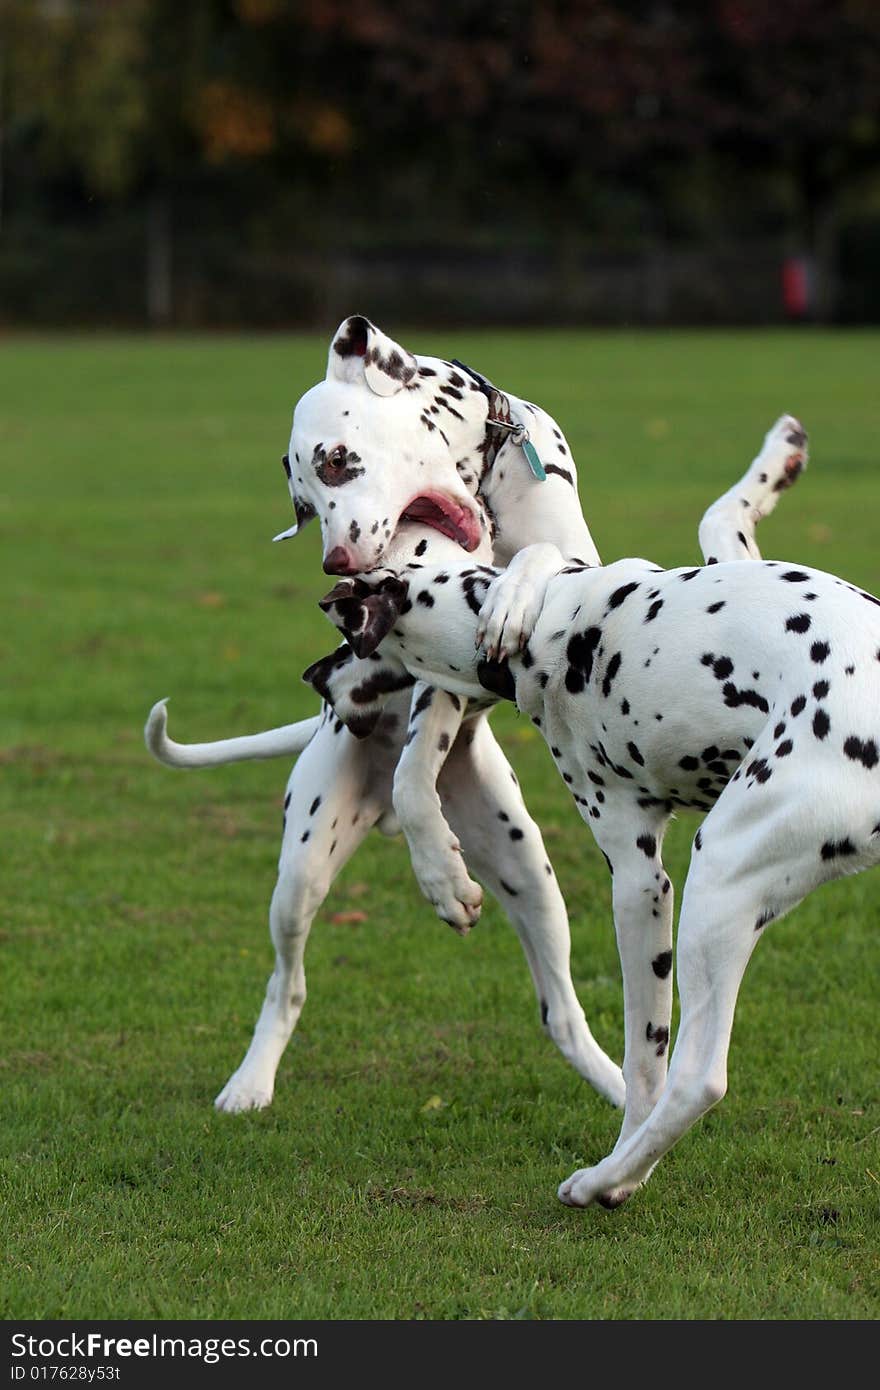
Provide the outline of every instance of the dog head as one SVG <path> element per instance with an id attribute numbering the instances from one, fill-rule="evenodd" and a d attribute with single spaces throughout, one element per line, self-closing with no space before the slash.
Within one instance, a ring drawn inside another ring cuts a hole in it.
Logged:
<path id="1" fill-rule="evenodd" d="M 296 405 L 288 455 L 283 460 L 298 522 L 277 540 L 293 534 L 308 520 L 319 517 L 323 539 L 323 566 L 326 573 L 349 575 L 378 567 L 401 520 L 419 521 L 454 539 L 467 552 L 475 550 L 487 531 L 486 515 L 474 498 L 480 480 L 488 403 L 478 384 L 446 360 L 415 356 L 385 335 L 367 319 L 358 315 L 346 318 L 331 341 L 326 379 L 307 392 Z"/>

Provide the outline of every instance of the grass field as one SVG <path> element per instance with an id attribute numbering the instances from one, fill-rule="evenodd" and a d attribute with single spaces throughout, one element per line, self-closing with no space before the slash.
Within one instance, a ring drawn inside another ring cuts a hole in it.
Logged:
<path id="1" fill-rule="evenodd" d="M 730 1095 L 666 1160 L 649 1185 L 618 1213 L 568 1211 L 554 1197 L 558 1181 L 611 1145 L 619 1118 L 570 1071 L 540 1031 L 530 982 L 514 936 L 494 902 L 465 942 L 437 921 L 417 893 L 401 842 L 371 838 L 339 878 L 313 932 L 307 957 L 310 998 L 267 1113 L 218 1116 L 211 1101 L 245 1050 L 271 965 L 267 926 L 287 768 L 277 762 L 175 774 L 148 759 L 140 731 L 151 702 L 169 694 L 172 735 L 187 740 L 231 735 L 302 717 L 315 706 L 299 672 L 335 640 L 314 602 L 326 588 L 315 534 L 272 547 L 291 517 L 281 466 L 294 400 L 322 374 L 326 342 L 316 338 L 10 339 L 0 342 L 0 520 L 3 572 L 0 840 L 2 847 L 2 1316 L 6 1318 L 298 1318 L 875 1319 L 880 1311 L 880 1177 L 876 1002 L 879 874 L 829 886 L 767 933 L 744 982 L 732 1047 Z M 780 334 L 399 334 L 421 351 L 458 356 L 551 410 L 566 429 L 578 462 L 584 506 L 604 558 L 643 554 L 669 565 L 695 562 L 698 515 L 746 466 L 768 425 L 784 409 L 800 415 L 812 434 L 812 467 L 760 533 L 765 554 L 827 568 L 880 592 L 878 335 Z M 506 709 L 492 717 L 543 830 L 571 911 L 574 978 L 596 1036 L 618 1057 L 623 1043 L 621 995 L 606 868 L 534 731 Z M 668 835 L 667 866 L 680 890 L 696 820 L 684 815 Z"/>

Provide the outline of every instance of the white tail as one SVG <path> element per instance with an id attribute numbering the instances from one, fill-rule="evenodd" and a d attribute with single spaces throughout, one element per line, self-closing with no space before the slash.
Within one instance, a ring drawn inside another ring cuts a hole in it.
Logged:
<path id="1" fill-rule="evenodd" d="M 156 703 L 151 710 L 144 731 L 145 742 L 148 750 L 162 763 L 175 768 L 218 766 L 238 761 L 266 759 L 281 756 L 292 756 L 301 753 L 320 726 L 320 715 L 256 734 L 205 743 L 181 744 L 174 741 L 167 735 L 167 699 Z"/>

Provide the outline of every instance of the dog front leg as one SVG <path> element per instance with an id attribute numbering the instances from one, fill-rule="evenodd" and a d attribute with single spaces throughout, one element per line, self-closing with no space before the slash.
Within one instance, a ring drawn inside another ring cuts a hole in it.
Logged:
<path id="1" fill-rule="evenodd" d="M 619 1108 L 624 1102 L 624 1083 L 620 1068 L 603 1052 L 590 1031 L 571 979 L 569 922 L 565 904 L 538 827 L 527 811 L 515 775 L 484 716 L 465 722 L 439 780 L 443 808 L 459 838 L 472 869 L 496 898 L 517 932 L 532 976 L 544 1030 L 575 1069 L 602 1095 Z"/>
<path id="2" fill-rule="evenodd" d="M 807 464 L 807 435 L 799 421 L 790 415 L 783 415 L 765 436 L 763 447 L 742 479 L 707 509 L 700 523 L 698 535 L 705 562 L 711 564 L 734 560 L 758 560 L 762 559 L 755 532 L 757 524 L 774 509 L 781 493 L 794 484 Z"/>
<path id="3" fill-rule="evenodd" d="M 463 698 L 418 682 L 413 692 L 407 740 L 394 775 L 393 805 L 408 843 L 413 869 L 422 892 L 435 908 L 438 915 L 463 936 L 480 916 L 483 890 L 469 876 L 458 840 L 444 818 L 436 786 L 438 777 L 458 733 L 467 702 Z"/>
<path id="4" fill-rule="evenodd" d="M 567 563 L 555 544 L 538 543 L 527 546 L 514 555 L 505 569 L 490 583 L 480 610 L 476 635 L 476 646 L 482 646 L 488 659 L 501 661 L 520 652 L 526 645 L 542 608 L 548 583 Z"/>

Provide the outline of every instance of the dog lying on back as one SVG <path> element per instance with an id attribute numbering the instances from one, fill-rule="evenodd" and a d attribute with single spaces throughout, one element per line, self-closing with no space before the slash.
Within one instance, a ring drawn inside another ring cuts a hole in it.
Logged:
<path id="1" fill-rule="evenodd" d="M 525 649 L 504 663 L 487 660 L 475 647 L 481 596 L 496 575 L 492 566 L 465 564 L 452 548 L 442 561 L 342 579 L 321 604 L 357 656 L 375 663 L 374 698 L 350 703 L 345 687 L 345 648 L 308 673 L 344 719 L 379 718 L 382 682 L 402 672 L 443 689 L 412 702 L 411 744 L 423 743 L 432 773 L 450 745 L 467 699 L 508 698 L 542 732 L 561 775 L 609 863 L 625 992 L 625 1118 L 616 1147 L 597 1167 L 576 1171 L 559 1189 L 569 1205 L 618 1205 L 646 1180 L 657 1161 L 726 1090 L 726 1065 L 736 1000 L 744 969 L 764 929 L 821 884 L 880 862 L 880 600 L 837 577 L 786 562 L 726 563 L 699 568 L 663 570 L 642 559 L 627 559 L 605 567 L 565 566 L 548 584 L 540 614 Z M 702 812 L 682 901 L 677 950 L 682 1022 L 666 1078 L 671 1008 L 673 892 L 660 857 L 664 831 L 676 807 Z M 445 845 L 436 799 L 422 786 L 401 815 L 415 858 Z"/>

